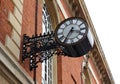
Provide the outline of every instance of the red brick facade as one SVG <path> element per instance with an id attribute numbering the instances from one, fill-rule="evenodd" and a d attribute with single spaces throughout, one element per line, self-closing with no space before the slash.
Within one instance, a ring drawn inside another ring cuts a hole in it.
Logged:
<path id="1" fill-rule="evenodd" d="M 58 84 L 72 84 L 76 83 L 81 84 L 82 79 L 81 81 L 81 75 L 82 67 L 81 69 L 82 59 L 84 58 L 80 57 L 82 58 L 73 58 L 75 59 L 65 56 L 67 57 L 61 57 L 62 61 L 61 62 L 61 66 L 58 65 L 58 80 Z M 61 68 L 60 70 L 59 68 L 60 66 Z"/>
<path id="2" fill-rule="evenodd" d="M 12 0 L 0 0 L 0 40 L 4 45 L 5 43 L 5 39 L 7 34 L 8 35 L 11 37 L 13 27 L 12 26 L 9 22 L 8 19 L 8 14 L 10 10 L 13 14 L 14 10 L 14 6 L 15 6 Z M 22 23 L 22 29 L 21 36 L 21 40 L 22 42 L 22 38 L 23 34 L 28 34 L 26 35 L 32 36 L 34 34 L 35 30 L 35 0 L 24 0 L 23 7 Z M 42 16 L 41 18 L 42 11 L 41 13 L 42 6 L 39 2 L 38 7 L 38 19 L 39 17 L 38 22 L 38 32 L 36 33 L 40 34 L 41 32 L 41 20 Z M 23 63 L 21 62 L 21 58 L 19 61 L 23 68 L 25 68 L 26 72 L 30 74 L 30 76 L 34 77 L 33 76 L 33 71 L 30 72 L 29 67 L 29 60 L 27 59 L 28 60 Z M 39 66 L 37 69 L 37 73 L 36 77 L 38 78 L 37 80 L 40 84 L 41 82 L 41 64 L 37 65 Z"/>
<path id="3" fill-rule="evenodd" d="M 9 24 L 8 19 L 8 13 L 9 11 L 13 12 L 14 8 L 14 5 L 12 1 L 10 0 L 1 0 L 0 3 L 0 40 L 4 45 L 5 43 L 5 39 L 6 35 L 7 35 L 11 36 L 12 30 L 12 26 Z"/>
<path id="4" fill-rule="evenodd" d="M 93 50 L 86 55 L 90 55 L 89 56 L 86 62 L 86 58 L 82 56 L 80 57 L 74 58 L 66 56 L 58 56 L 56 60 L 57 60 L 57 67 L 55 67 L 57 71 L 57 78 L 52 80 L 56 80 L 57 82 L 57 84 L 84 84 L 85 81 L 88 80 L 86 84 L 103 84 L 102 74 L 101 76 L 100 74 L 105 71 L 106 71 L 105 74 L 108 74 L 106 68 L 100 72 L 97 67 L 97 64 L 101 65 L 99 63 L 95 64 L 94 55 Z M 23 0 L 23 8 L 22 19 L 21 30 L 21 34 L 19 35 L 21 39 L 20 40 L 21 46 L 22 44 L 23 33 L 24 34 L 28 34 L 26 35 L 31 36 L 35 34 L 35 12 L 36 0 Z M 8 20 L 8 14 L 10 10 L 13 14 L 15 5 L 13 2 L 13 0 L 0 0 L 0 41 L 4 46 L 5 44 L 6 35 L 8 35 L 12 40 L 12 31 L 13 27 Z M 85 14 L 79 2 L 81 0 L 60 0 L 62 4 L 64 10 L 68 17 L 72 17 L 77 16 L 84 18 L 87 22 L 88 17 L 83 14 Z M 55 23 L 56 18 L 52 17 L 55 15 L 53 14 L 56 14 L 55 17 L 58 17 L 56 23 L 60 22 L 65 19 L 63 12 L 60 8 L 58 3 L 57 0 L 44 0 L 45 2 L 48 1 L 46 4 L 46 5 L 50 4 L 46 7 L 50 7 L 50 6 L 51 2 L 53 4 L 54 2 L 55 6 L 51 6 L 56 8 L 48 8 L 51 16 L 54 20 L 53 23 L 54 21 L 53 28 L 57 26 L 55 25 L 59 25 Z M 37 34 L 40 34 L 42 31 L 42 10 L 43 4 L 42 0 L 38 0 L 38 11 Z M 30 75 L 29 76 L 33 78 L 33 71 L 30 71 L 29 68 L 29 59 L 26 59 L 23 64 L 22 60 L 21 62 L 21 52 L 20 55 L 20 59 L 15 62 L 18 62 L 20 65 L 25 71 L 26 72 Z M 38 84 L 41 84 L 42 78 L 42 65 L 40 62 L 38 65 L 36 79 L 37 77 Z M 94 50 L 98 53 L 96 45 L 95 46 Z M 85 60 L 86 66 L 83 67 L 83 64 Z M 20 53 L 22 48 L 17 46 L 20 51 Z M 108 75 L 106 75 L 109 80 L 107 82 L 110 83 L 109 81 L 110 80 Z M 53 9 L 56 10 L 56 13 L 52 13 L 55 11 L 52 11 Z M 99 53 L 99 58 L 101 58 L 100 54 Z M 106 66 L 102 65 L 100 66 L 104 67 Z M 53 72 L 52 74 L 54 75 L 55 73 Z M 107 84 L 106 81 L 106 79 L 104 83 L 106 83 Z M 87 83 L 90 81 L 92 83 Z M 100 61 L 98 62 L 102 62 L 104 61 Z M 14 40 L 13 43 L 15 43 Z M 87 72 L 84 71 L 86 70 Z M 90 77 L 85 77 L 88 76 Z M 49 1 L 50 3 L 48 3 Z M 77 6 L 78 4 L 78 8 Z M 75 11 L 74 9 L 75 7 Z M 82 14 L 79 14 L 80 13 Z M 58 21 L 59 20 L 61 21 Z M 89 24 L 90 26 L 90 23 Z M 95 54 L 96 56 L 96 53 Z"/>
<path id="5" fill-rule="evenodd" d="M 35 11 L 36 1 L 34 0 L 24 0 L 23 9 L 23 15 L 22 19 L 23 17 L 22 26 L 22 34 L 21 39 L 23 35 L 24 34 L 28 34 L 26 35 L 31 36 L 35 34 Z M 38 23 L 37 28 L 38 26 L 37 33 L 40 34 L 42 29 L 41 30 L 42 25 L 40 24 L 42 24 L 41 20 L 42 18 L 41 13 L 42 15 L 41 9 L 42 11 L 42 5 L 40 2 L 38 5 Z M 33 71 L 30 72 L 29 67 L 29 59 L 28 59 L 23 63 L 21 63 L 21 64 L 29 74 L 33 77 Z M 37 71 L 37 73 L 36 77 L 38 82 L 41 83 L 41 63 L 39 63 L 38 66 L 36 73 Z"/>

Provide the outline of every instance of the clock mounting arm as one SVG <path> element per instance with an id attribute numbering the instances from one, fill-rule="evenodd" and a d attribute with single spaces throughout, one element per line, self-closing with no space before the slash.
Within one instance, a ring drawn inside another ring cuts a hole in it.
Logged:
<path id="1" fill-rule="evenodd" d="M 30 70 L 37 67 L 37 63 L 41 62 L 41 63 L 45 60 L 49 59 L 53 54 L 69 56 L 70 57 L 79 57 L 84 55 L 90 51 L 92 49 L 94 42 L 92 35 L 88 27 L 86 22 L 83 19 L 75 17 L 71 17 L 73 18 L 69 18 L 60 23 L 55 30 L 55 31 L 50 33 L 50 32 L 38 35 L 34 35 L 31 37 L 30 37 L 26 35 L 23 36 L 22 56 L 22 61 L 23 61 L 27 58 L 31 59 L 30 60 Z M 74 23 L 75 19 L 77 22 Z M 69 19 L 71 21 L 73 22 L 69 22 Z M 66 24 L 68 25 L 63 25 Z M 35 60 L 36 58 L 36 62 Z"/>

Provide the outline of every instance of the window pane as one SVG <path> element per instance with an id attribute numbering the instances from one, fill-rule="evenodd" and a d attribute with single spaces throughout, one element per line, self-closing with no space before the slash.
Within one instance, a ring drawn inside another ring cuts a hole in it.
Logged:
<path id="1" fill-rule="evenodd" d="M 48 58 L 50 59 L 44 61 L 42 64 L 42 83 L 45 84 L 52 84 L 52 79 L 53 81 L 52 76 L 53 74 L 52 73 L 53 69 L 52 71 L 52 58 Z M 42 11 L 42 21 L 43 19 L 42 26 L 42 35 L 44 33 L 51 32 L 52 28 L 51 25 L 51 21 L 50 16 L 44 3 Z"/>

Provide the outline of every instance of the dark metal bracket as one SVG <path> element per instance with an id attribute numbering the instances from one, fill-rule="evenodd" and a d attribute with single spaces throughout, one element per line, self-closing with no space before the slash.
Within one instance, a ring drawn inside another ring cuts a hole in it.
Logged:
<path id="1" fill-rule="evenodd" d="M 22 49 L 23 47 L 22 52 L 22 61 L 25 61 L 26 57 L 27 58 L 31 59 L 29 60 L 30 62 L 30 71 L 34 69 L 32 68 L 37 68 L 37 64 L 40 62 L 42 63 L 43 61 L 49 59 L 52 55 L 53 57 L 53 54 L 61 55 L 65 54 L 61 51 L 63 47 L 61 46 L 55 41 L 54 34 L 53 32 L 49 33 L 49 31 L 46 35 L 45 32 L 42 36 L 41 34 L 39 35 L 35 35 L 37 36 L 33 35 L 34 36 L 30 37 L 25 34 L 23 36 L 23 44 Z"/>
<path id="2" fill-rule="evenodd" d="M 64 47 L 61 46 L 55 41 L 54 34 L 53 32 L 43 33 L 45 34 L 41 35 L 43 34 L 37 35 L 37 28 L 38 16 L 37 18 L 38 14 L 38 0 L 36 0 L 35 13 L 35 35 L 34 35 L 31 37 L 30 37 L 25 34 L 23 36 L 22 53 L 21 51 L 22 55 L 22 62 L 26 61 L 25 60 L 25 59 L 29 59 L 30 63 L 29 62 L 30 70 L 31 71 L 33 70 L 34 71 L 34 75 L 33 80 L 34 80 L 34 84 L 36 84 L 36 68 L 39 66 L 36 64 L 41 63 L 45 60 L 49 59 L 52 55 L 53 57 L 53 54 L 62 55 L 64 54 L 62 50 L 64 50 Z"/>

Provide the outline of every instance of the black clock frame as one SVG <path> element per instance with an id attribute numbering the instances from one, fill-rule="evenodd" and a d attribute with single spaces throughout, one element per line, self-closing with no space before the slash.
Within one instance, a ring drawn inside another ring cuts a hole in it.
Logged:
<path id="1" fill-rule="evenodd" d="M 59 24 L 58 25 L 55 31 L 55 36 L 56 42 L 60 45 L 64 47 L 63 49 L 62 49 L 64 53 L 70 57 L 79 57 L 84 55 L 92 49 L 92 46 L 89 41 L 88 35 L 88 31 L 91 31 L 89 29 L 86 21 L 80 17 L 71 17 L 67 19 L 66 19 Z M 69 44 L 67 44 L 63 42 L 61 42 L 57 36 L 57 32 L 61 25 L 65 23 L 67 21 L 72 20 L 73 19 L 77 19 L 82 21 L 82 23 L 83 21 L 86 27 L 86 31 L 82 38 L 83 39 L 81 39 L 77 42 Z"/>
<path id="2" fill-rule="evenodd" d="M 83 40 L 84 40 L 87 35 L 88 31 L 88 26 L 86 21 L 80 17 L 72 17 L 68 18 L 64 20 L 59 24 L 58 25 L 55 30 L 55 38 L 57 42 L 61 45 L 65 46 L 68 45 L 67 46 L 71 45 L 75 45 L 78 44 Z M 86 27 L 86 31 L 82 38 L 83 39 L 81 39 L 77 42 L 69 44 L 63 43 L 65 42 L 61 42 L 57 36 L 57 32 L 61 25 L 65 23 L 66 21 L 73 20 L 71 19 L 76 19 L 80 20 L 84 23 Z"/>

